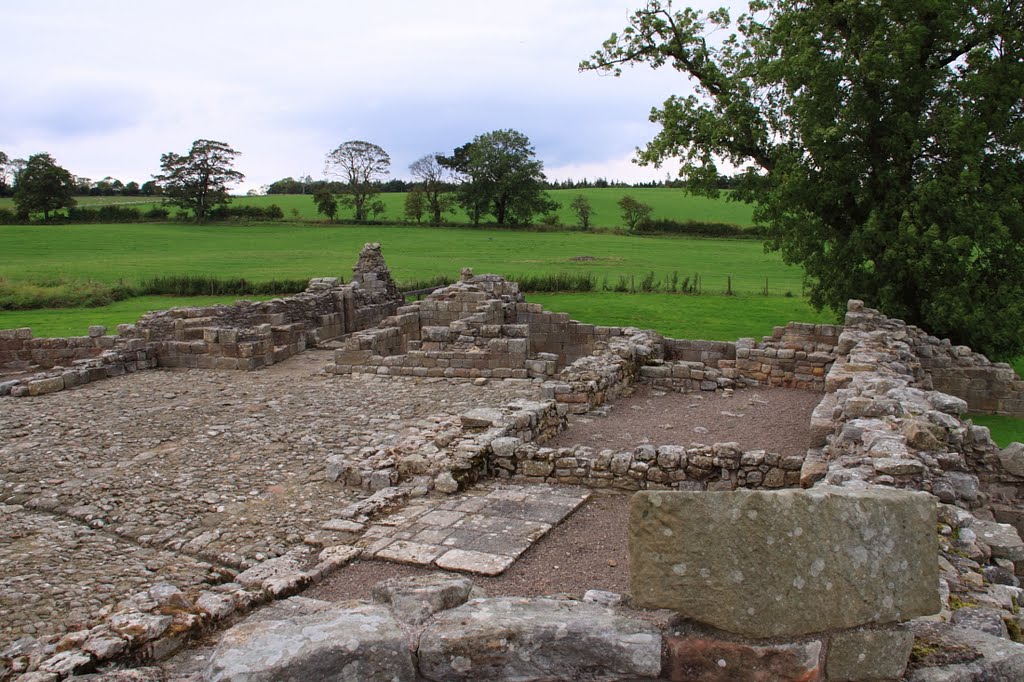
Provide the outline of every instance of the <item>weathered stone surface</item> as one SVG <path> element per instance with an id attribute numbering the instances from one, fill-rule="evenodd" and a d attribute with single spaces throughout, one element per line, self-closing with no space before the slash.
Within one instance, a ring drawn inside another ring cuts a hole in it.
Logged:
<path id="1" fill-rule="evenodd" d="M 851 682 L 863 680 L 887 680 L 900 678 L 905 671 L 914 640 L 913 632 L 905 625 L 877 628 L 860 628 L 837 633 L 832 636 L 827 659 L 827 674 L 830 682 Z"/>
<path id="2" fill-rule="evenodd" d="M 955 625 L 976 630 L 990 635 L 1008 639 L 1009 635 L 1007 627 L 1002 617 L 1003 611 L 996 608 L 974 607 L 955 609 L 949 622 Z"/>
<path id="3" fill-rule="evenodd" d="M 359 605 L 346 608 L 338 608 L 308 616 L 286 620 L 246 623 L 235 627 L 225 633 L 204 674 L 206 682 L 232 681 L 239 682 L 308 682 L 312 680 L 412 680 L 416 678 L 412 658 L 405 639 L 396 621 L 386 607 L 374 605 Z"/>
<path id="4" fill-rule="evenodd" d="M 483 429 L 499 424 L 503 421 L 504 417 L 503 413 L 499 410 L 494 408 L 476 408 L 460 415 L 461 423 L 464 429 Z"/>
<path id="5" fill-rule="evenodd" d="M 927 639 L 922 639 L 923 630 L 915 624 L 914 629 L 919 642 L 936 650 L 940 656 L 946 651 L 954 649 L 970 652 L 979 657 L 960 663 L 930 667 L 918 667 L 908 672 L 905 678 L 908 682 L 1015 682 L 1024 679 L 1024 645 L 1019 644 L 975 630 L 942 623 L 927 623 Z"/>
<path id="6" fill-rule="evenodd" d="M 1017 531 L 1012 525 L 980 520 L 975 520 L 970 528 L 976 533 L 979 540 L 990 547 L 993 557 L 1008 559 L 1012 561 L 1019 561 L 1024 560 L 1024 544 Z"/>
<path id="7" fill-rule="evenodd" d="M 431 680 L 638 679 L 656 677 L 661 670 L 661 635 L 650 623 L 624 617 L 599 606 L 572 601 L 504 597 L 473 601 L 442 614 L 426 628 L 420 639 L 419 660 L 421 675 Z"/>
<path id="8" fill-rule="evenodd" d="M 130 612 L 114 614 L 109 621 L 110 627 L 119 634 L 130 639 L 136 643 L 148 642 L 162 635 L 170 626 L 173 620 L 171 616 L 143 613 Z"/>
<path id="9" fill-rule="evenodd" d="M 459 606 L 466 602 L 473 588 L 472 582 L 466 578 L 445 573 L 433 573 L 425 576 L 414 576 L 393 579 L 380 583 L 373 588 L 372 595 L 374 601 L 389 605 L 396 618 L 400 621 L 417 625 L 422 623 L 436 613 Z"/>
<path id="10" fill-rule="evenodd" d="M 514 562 L 516 557 L 493 554 L 469 550 L 453 549 L 446 552 L 435 560 L 436 565 L 441 568 L 490 576 L 502 574 Z"/>
<path id="11" fill-rule="evenodd" d="M 233 613 L 235 609 L 234 600 L 227 594 L 216 593 L 208 591 L 203 591 L 196 600 L 196 607 L 207 613 L 216 620 L 225 618 Z"/>
<path id="12" fill-rule="evenodd" d="M 999 459 L 1004 469 L 1008 472 L 1014 475 L 1024 477 L 1024 443 L 1014 442 L 999 452 Z"/>
<path id="13" fill-rule="evenodd" d="M 641 607 L 674 609 L 686 617 L 726 631 L 752 637 L 796 636 L 831 629 L 845 629 L 871 623 L 889 623 L 939 611 L 935 501 L 929 494 L 879 489 L 853 491 L 825 486 L 813 489 L 765 492 L 745 491 L 705 493 L 658 491 L 639 492 L 632 499 L 630 525 L 631 584 L 634 602 Z"/>
<path id="14" fill-rule="evenodd" d="M 696 636 L 677 636 L 667 635 L 666 639 L 667 655 L 667 671 L 670 679 L 679 682 L 747 682 L 790 681 L 811 682 L 822 679 L 820 660 L 822 645 L 820 640 L 802 643 L 757 645 Z"/>

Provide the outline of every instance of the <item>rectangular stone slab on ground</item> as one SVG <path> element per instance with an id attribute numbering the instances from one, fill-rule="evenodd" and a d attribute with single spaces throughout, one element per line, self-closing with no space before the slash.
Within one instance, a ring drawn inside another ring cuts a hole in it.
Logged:
<path id="1" fill-rule="evenodd" d="M 630 518 L 630 552 L 632 596 L 637 607 L 673 609 L 689 619 L 746 637 L 791 637 L 872 623 L 898 622 L 939 611 L 935 497 L 922 493 L 880 489 L 853 491 L 828 486 L 807 490 L 710 492 L 642 491 L 633 496 Z"/>

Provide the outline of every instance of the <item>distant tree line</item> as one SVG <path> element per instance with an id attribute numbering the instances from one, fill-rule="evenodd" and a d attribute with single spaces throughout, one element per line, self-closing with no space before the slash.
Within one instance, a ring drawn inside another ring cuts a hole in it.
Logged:
<path id="1" fill-rule="evenodd" d="M 498 225 L 529 224 L 540 215 L 540 223 L 557 226 L 559 205 L 548 197 L 545 190 L 616 187 L 680 187 L 682 182 L 670 179 L 630 184 L 605 178 L 549 181 L 529 139 L 521 132 L 509 129 L 487 132 L 448 153 L 429 153 L 408 166 L 412 181 L 388 177 L 391 160 L 385 149 L 368 141 L 354 140 L 342 143 L 326 155 L 323 179 L 315 180 L 309 175 L 283 178 L 252 194 L 309 194 L 321 214 L 334 221 L 342 207 L 351 209 L 357 223 L 380 218 L 385 205 L 374 197 L 391 192 L 407 193 L 403 215 L 411 222 L 439 225 L 459 205 L 476 225 L 489 218 Z M 44 221 L 51 221 L 51 213 L 76 206 L 76 197 L 91 196 L 161 197 L 164 202 L 185 209 L 198 223 L 210 219 L 270 219 L 280 211 L 265 215 L 256 211 L 222 210 L 230 202 L 229 186 L 244 179 L 244 175 L 233 169 L 233 161 L 241 154 L 223 142 L 199 139 L 185 155 L 169 151 L 160 158 L 161 172 L 146 182 L 124 181 L 108 176 L 96 181 L 61 168 L 49 153 L 34 154 L 27 159 L 11 159 L 0 150 L 0 196 L 14 196 L 17 212 L 0 215 L 2 223 L 28 219 L 34 213 L 42 213 Z M 74 214 L 82 222 L 123 222 L 132 218 L 132 212 L 102 211 L 82 208 Z M 581 228 L 589 228 L 591 210 L 581 195 L 571 205 Z M 151 219 L 161 219 L 164 209 L 142 216 Z M 630 212 L 626 222 L 634 230 L 638 222 Z M 721 186 L 728 187 L 732 180 L 722 177 Z"/>

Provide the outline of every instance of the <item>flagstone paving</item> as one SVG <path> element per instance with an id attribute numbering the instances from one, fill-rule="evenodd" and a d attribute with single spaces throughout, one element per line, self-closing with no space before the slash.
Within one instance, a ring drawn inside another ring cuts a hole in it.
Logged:
<path id="1" fill-rule="evenodd" d="M 396 513 L 368 525 L 363 536 L 356 544 L 363 548 L 363 557 L 419 566 L 429 566 L 484 575 L 498 575 L 508 568 L 522 553 L 570 514 L 591 495 L 583 488 L 496 484 L 489 483 L 447 498 L 424 499 L 413 503 Z"/>

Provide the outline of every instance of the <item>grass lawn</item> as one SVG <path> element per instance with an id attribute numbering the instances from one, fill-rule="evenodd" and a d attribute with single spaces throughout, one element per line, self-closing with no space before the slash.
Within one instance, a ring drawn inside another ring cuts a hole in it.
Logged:
<path id="1" fill-rule="evenodd" d="M 208 275 L 264 281 L 272 279 L 348 275 L 364 242 L 378 241 L 397 282 L 425 279 L 441 274 L 456 277 L 461 267 L 508 276 L 585 271 L 613 288 L 620 276 L 634 277 L 637 284 L 651 270 L 662 280 L 675 271 L 682 277 L 701 274 L 703 293 L 723 293 L 729 275 L 737 293 L 758 293 L 768 280 L 769 293 L 800 295 L 802 270 L 784 264 L 778 254 L 766 254 L 757 240 L 740 240 L 623 236 L 603 233 L 535 232 L 490 229 L 360 226 L 257 225 L 245 226 L 150 223 L 109 225 L 0 226 L 0 277 L 6 284 L 72 282 L 134 283 L 158 275 Z"/>
<path id="2" fill-rule="evenodd" d="M 724 192 L 719 200 L 691 195 L 681 189 L 663 188 L 589 188 L 569 190 L 549 190 L 549 197 L 560 204 L 558 214 L 563 225 L 577 225 L 577 219 L 569 206 L 575 197 L 582 194 L 590 201 L 592 207 L 591 226 L 608 228 L 622 226 L 621 212 L 616 203 L 626 194 L 654 207 L 652 217 L 689 221 L 728 223 L 746 227 L 752 225 L 752 206 L 743 203 L 727 201 Z M 257 197 L 233 197 L 231 205 L 241 206 L 250 205 L 264 207 L 275 203 L 283 209 L 286 219 L 311 220 L 325 220 L 324 216 L 317 213 L 311 194 L 301 195 L 272 195 Z M 143 212 L 160 204 L 151 197 L 75 197 L 80 206 L 93 207 L 112 204 L 135 207 Z M 385 206 L 385 212 L 376 218 L 380 220 L 404 221 L 405 193 L 382 193 L 376 196 Z M 453 213 L 447 214 L 446 219 L 455 222 L 468 222 L 468 217 L 460 207 Z M 353 210 L 341 208 L 338 218 L 351 219 L 354 215 Z M 0 197 L 0 208 L 13 208 L 13 200 Z M 168 206 L 172 216 L 180 209 Z"/>
<path id="3" fill-rule="evenodd" d="M 64 308 L 18 311 L 0 311 L 0 329 L 31 327 L 35 337 L 85 336 L 90 325 L 105 325 L 109 334 L 115 334 L 117 324 L 136 322 L 145 312 L 183 306 L 200 306 L 221 303 L 228 304 L 238 300 L 237 296 L 184 297 L 144 296 L 116 302 L 106 306 L 91 308 Z M 251 300 L 262 300 L 259 296 Z"/>
<path id="4" fill-rule="evenodd" d="M 1024 418 L 1018 418 L 1000 415 L 988 415 L 972 414 L 968 417 L 976 424 L 990 428 L 993 440 L 1003 449 L 1012 442 L 1024 442 Z"/>
<path id="5" fill-rule="evenodd" d="M 766 297 L 754 295 L 734 296 L 694 296 L 674 294 L 636 294 L 635 293 L 527 294 L 527 301 L 539 303 L 552 312 L 566 312 L 579 321 L 601 325 L 652 328 L 667 336 L 679 338 L 732 341 L 744 337 L 759 338 L 771 334 L 773 327 L 793 321 L 819 323 L 835 323 L 837 319 L 828 311 L 816 312 L 804 299 L 797 297 Z"/>

